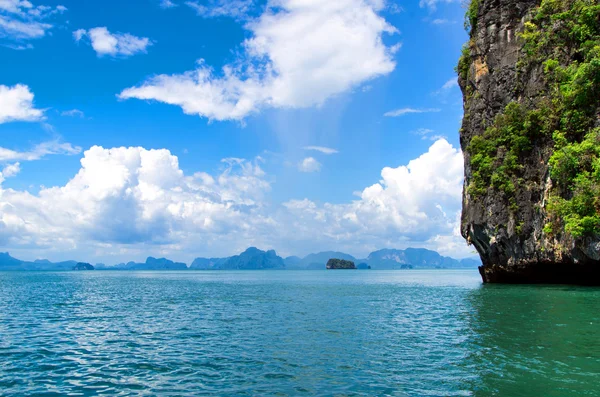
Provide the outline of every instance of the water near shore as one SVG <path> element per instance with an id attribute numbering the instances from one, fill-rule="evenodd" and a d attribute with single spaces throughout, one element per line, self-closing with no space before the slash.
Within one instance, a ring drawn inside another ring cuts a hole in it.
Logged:
<path id="1" fill-rule="evenodd" d="M 482 286 L 477 271 L 355 271 L 189 272 L 99 272 L 23 273 L 0 272 L 0 395 L 204 395 L 237 396 L 251 395 L 396 396 L 600 396 L 600 289 L 565 287 Z"/>

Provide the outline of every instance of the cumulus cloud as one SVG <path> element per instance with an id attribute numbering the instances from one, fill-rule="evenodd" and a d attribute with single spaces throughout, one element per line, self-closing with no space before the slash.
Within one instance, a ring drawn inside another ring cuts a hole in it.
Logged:
<path id="1" fill-rule="evenodd" d="M 303 159 L 303 161 L 298 164 L 298 169 L 302 172 L 309 173 L 316 172 L 320 171 L 321 167 L 321 163 L 319 163 L 316 159 L 312 157 L 308 157 L 308 158 Z"/>
<path id="2" fill-rule="evenodd" d="M 26 85 L 19 84 L 11 87 L 3 85 L 0 85 L 0 124 L 16 121 L 41 121 L 44 117 L 44 110 L 36 109 L 33 102 L 34 98 L 34 95 Z"/>
<path id="3" fill-rule="evenodd" d="M 89 38 L 93 49 L 95 50 L 98 56 L 104 56 L 106 55 L 114 57 L 121 56 L 126 57 L 134 55 L 138 53 L 147 53 L 147 48 L 153 44 L 149 38 L 137 37 L 128 33 L 112 33 L 105 27 L 98 27 L 87 30 L 80 29 L 73 32 L 73 36 L 76 42 L 80 42 L 85 37 Z"/>
<path id="4" fill-rule="evenodd" d="M 270 190 L 270 184 L 262 178 L 264 174 L 258 164 L 237 159 L 227 159 L 225 171 L 215 177 L 202 172 L 187 177 L 179 167 L 178 159 L 167 150 L 148 150 L 136 147 L 107 149 L 96 146 L 86 151 L 81 161 L 81 168 L 75 177 L 62 187 L 43 188 L 37 195 L 9 189 L 0 190 L 0 219 L 13 246 L 55 247 L 59 249 L 73 249 L 89 240 L 99 247 L 103 244 L 167 244 L 183 239 L 182 235 L 186 233 L 219 235 L 235 228 L 250 229 L 248 224 L 253 222 L 252 213 L 263 198 L 264 192 Z"/>
<path id="5" fill-rule="evenodd" d="M 48 155 L 73 155 L 81 153 L 81 147 L 74 146 L 69 143 L 62 143 L 58 141 L 49 141 L 37 145 L 32 149 L 28 151 L 23 151 L 21 152 L 0 147 L 0 162 L 13 161 L 31 161 L 38 160 Z"/>
<path id="6" fill-rule="evenodd" d="M 0 0 L 0 38 L 20 42 L 32 39 L 37 39 L 45 36 L 47 32 L 54 26 L 46 21 L 52 16 L 64 13 L 68 9 L 61 5 L 54 7 L 43 5 L 36 6 L 28 0 Z M 17 49 L 25 49 L 32 48 L 31 44 L 23 45 L 16 45 L 10 44 L 6 47 Z"/>
<path id="7" fill-rule="evenodd" d="M 402 109 L 398 109 L 387 112 L 383 115 L 386 117 L 400 117 L 409 114 L 417 114 L 426 113 L 439 112 L 442 110 L 433 108 L 431 109 L 426 109 L 404 108 L 400 108 Z"/>
<path id="8" fill-rule="evenodd" d="M 314 239 L 315 231 L 319 231 L 319 240 L 331 245 L 344 243 L 348 246 L 354 244 L 365 247 L 380 248 L 385 246 L 388 241 L 393 248 L 399 244 L 407 244 L 434 248 L 446 253 L 457 253 L 455 244 L 464 249 L 465 245 L 457 231 L 460 218 L 463 177 L 463 159 L 461 151 L 453 147 L 445 140 L 439 140 L 430 147 L 428 152 L 404 166 L 393 168 L 387 167 L 382 170 L 380 182 L 364 189 L 359 195 L 359 199 L 347 204 L 318 204 L 307 199 L 290 201 L 284 205 L 294 216 L 289 219 L 289 230 L 294 230 L 286 237 L 292 239 Z M 444 245 L 437 244 L 440 241 L 445 241 Z"/>
<path id="9" fill-rule="evenodd" d="M 365 255 L 370 251 L 386 247 L 424 247 L 438 250 L 445 255 L 468 256 L 469 252 L 459 233 L 463 166 L 462 153 L 444 140 L 438 140 L 424 154 L 402 166 L 383 168 L 379 182 L 363 189 L 355 200 L 339 203 L 320 203 L 307 199 L 291 200 L 279 205 L 272 204 L 269 196 L 272 180 L 261 167 L 262 160 L 224 159 L 218 173 L 199 172 L 187 174 L 182 171 L 177 158 L 167 150 L 149 150 L 137 147 L 108 149 L 96 146 L 84 152 L 79 172 L 64 185 L 41 189 L 37 194 L 0 187 L 0 236 L 1 246 L 12 251 L 35 252 L 37 256 L 51 257 L 59 252 L 71 256 L 131 258 L 157 254 L 188 260 L 199 255 L 229 255 L 253 245 L 272 247 L 289 254 L 322 249 L 340 249 L 356 255 Z M 13 165 L 12 171 L 3 170 L 3 178 L 16 174 L 18 167 Z"/>
<path id="10" fill-rule="evenodd" d="M 335 154 L 339 153 L 338 150 L 331 148 L 319 146 L 307 146 L 303 148 L 306 150 L 313 151 L 317 151 L 324 154 L 328 155 Z"/>
<path id="11" fill-rule="evenodd" d="M 393 53 L 399 46 L 387 47 L 381 38 L 385 34 L 393 34 L 398 31 L 377 13 L 385 7 L 382 1 L 372 0 L 341 0 L 330 2 L 311 0 L 272 0 L 261 16 L 245 25 L 251 36 L 242 43 L 243 53 L 237 61 L 227 65 L 218 73 L 200 59 L 195 70 L 180 74 L 155 76 L 139 86 L 126 89 L 118 96 L 122 99 L 132 99 L 153 100 L 181 107 L 186 114 L 197 115 L 213 120 L 241 120 L 265 107 L 284 108 L 303 108 L 321 105 L 329 98 L 377 77 L 390 73 L 395 67 Z"/>

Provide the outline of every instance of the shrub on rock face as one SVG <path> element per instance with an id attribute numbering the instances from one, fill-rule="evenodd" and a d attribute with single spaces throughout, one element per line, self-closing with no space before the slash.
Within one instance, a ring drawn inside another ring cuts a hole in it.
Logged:
<path id="1" fill-rule="evenodd" d="M 347 269 L 356 269 L 354 262 L 340 259 L 331 259 L 327 262 L 326 267 L 328 270 Z"/>

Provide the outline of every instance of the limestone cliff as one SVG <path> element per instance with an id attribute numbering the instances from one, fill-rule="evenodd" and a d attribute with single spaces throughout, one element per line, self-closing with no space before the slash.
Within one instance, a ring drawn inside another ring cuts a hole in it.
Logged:
<path id="1" fill-rule="evenodd" d="M 473 0 L 468 9 L 466 22 L 471 39 L 465 47 L 457 69 L 464 98 L 465 115 L 461 132 L 461 144 L 465 157 L 465 186 L 463 198 L 462 235 L 479 251 L 483 264 L 480 271 L 485 282 L 600 284 L 600 6 L 598 0 Z"/>

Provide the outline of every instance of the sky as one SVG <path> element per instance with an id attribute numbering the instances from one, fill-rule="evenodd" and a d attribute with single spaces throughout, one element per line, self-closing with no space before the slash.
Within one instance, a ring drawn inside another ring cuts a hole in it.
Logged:
<path id="1" fill-rule="evenodd" d="M 196 257 L 218 257 L 236 254 L 251 246 L 276 250 L 282 257 L 335 249 L 360 257 L 382 248 L 428 248 L 458 259 L 475 255 L 459 234 L 463 169 L 458 133 L 464 110 L 454 68 L 467 37 L 463 25 L 464 10 L 460 0 L 267 0 L 102 0 L 0 0 L 0 249 L 22 259 L 80 260 L 109 263 L 159 256 L 189 262 Z"/>

